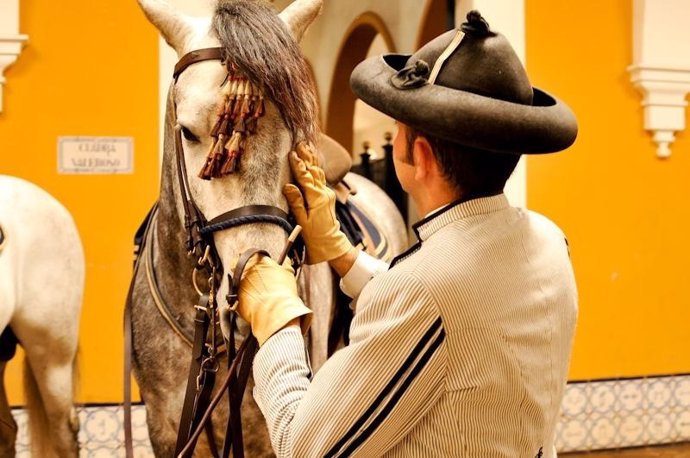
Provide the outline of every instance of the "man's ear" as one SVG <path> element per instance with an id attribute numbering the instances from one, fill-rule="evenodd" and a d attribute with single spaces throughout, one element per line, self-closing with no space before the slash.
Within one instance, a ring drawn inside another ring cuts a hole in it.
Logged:
<path id="1" fill-rule="evenodd" d="M 436 167 L 435 157 L 431 146 L 428 140 L 424 136 L 420 135 L 414 140 L 413 153 L 413 158 L 415 169 L 415 180 L 422 181 L 428 178 L 435 171 Z"/>

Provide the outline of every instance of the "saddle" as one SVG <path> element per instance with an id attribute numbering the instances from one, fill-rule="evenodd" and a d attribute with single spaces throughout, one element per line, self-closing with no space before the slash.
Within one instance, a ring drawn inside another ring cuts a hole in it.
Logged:
<path id="1" fill-rule="evenodd" d="M 346 182 L 345 177 L 350 171 L 352 164 L 352 158 L 348 151 L 334 139 L 322 133 L 316 150 L 319 154 L 320 164 L 324 171 L 328 183 L 336 194 L 336 216 L 340 223 L 341 229 L 353 245 L 360 248 L 369 254 L 380 259 L 388 260 L 392 257 L 385 237 L 373 218 L 363 212 L 349 197 L 358 193 L 356 189 Z"/>
<path id="2" fill-rule="evenodd" d="M 346 174 L 350 171 L 352 164 L 351 156 L 345 148 L 332 138 L 322 133 L 320 136 L 319 142 L 316 147 L 319 157 L 321 166 L 324 170 L 327 182 L 332 186 L 342 181 Z"/>

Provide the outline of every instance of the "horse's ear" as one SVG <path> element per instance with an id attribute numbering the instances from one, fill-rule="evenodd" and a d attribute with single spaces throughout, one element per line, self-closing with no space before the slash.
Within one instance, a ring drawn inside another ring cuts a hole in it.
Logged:
<path id="1" fill-rule="evenodd" d="M 190 19 L 176 11 L 166 0 L 137 0 L 140 6 L 147 18 L 159 31 L 167 43 L 174 49 L 179 52 L 184 44 L 185 40 L 191 32 L 192 28 Z"/>
<path id="2" fill-rule="evenodd" d="M 280 18 L 285 22 L 292 33 L 295 39 L 299 42 L 310 24 L 314 21 L 321 11 L 324 0 L 295 0 L 279 14 Z"/>

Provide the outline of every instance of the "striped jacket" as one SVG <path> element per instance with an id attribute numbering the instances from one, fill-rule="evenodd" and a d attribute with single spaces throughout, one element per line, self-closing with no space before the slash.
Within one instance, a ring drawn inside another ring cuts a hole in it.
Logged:
<path id="1" fill-rule="evenodd" d="M 554 430 L 566 380 L 577 313 L 576 287 L 564 236 L 554 224 L 538 214 L 509 206 L 504 194 L 452 205 L 414 226 L 420 241 L 388 271 L 373 278 L 361 292 L 351 330 L 351 344 L 333 355 L 312 380 L 300 331 L 288 328 L 271 337 L 258 352 L 254 365 L 255 397 L 267 420 L 274 450 L 279 457 L 548 457 L 553 455 Z"/>

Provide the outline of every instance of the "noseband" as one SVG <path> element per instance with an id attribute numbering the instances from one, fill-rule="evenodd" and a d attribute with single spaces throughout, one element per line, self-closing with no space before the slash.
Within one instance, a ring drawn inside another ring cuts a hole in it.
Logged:
<path id="1" fill-rule="evenodd" d="M 193 283 L 200 296 L 200 303 L 196 306 L 195 333 L 192 359 L 178 437 L 175 456 L 191 457 L 199 432 L 205 427 L 213 456 L 219 456 L 215 444 L 212 425 L 206 422 L 225 389 L 229 386 L 230 414 L 222 457 L 228 456 L 231 446 L 234 458 L 243 458 L 243 445 L 240 408 L 254 353 L 259 348 L 253 335 L 246 337 L 240 348 L 236 350 L 233 334 L 236 328 L 236 313 L 231 313 L 230 322 L 231 333 L 226 343 L 228 350 L 228 376 L 221 389 L 211 402 L 210 397 L 218 367 L 218 350 L 215 337 L 216 325 L 220 315 L 215 298 L 222 273 L 222 266 L 213 239 L 213 233 L 248 224 L 266 223 L 278 226 L 291 235 L 278 263 L 282 263 L 298 232 L 289 219 L 288 214 L 278 207 L 266 205 L 250 205 L 231 210 L 208 221 L 194 201 L 189 184 L 182 142 L 181 128 L 177 123 L 176 107 L 174 107 L 175 137 L 174 146 L 181 198 L 183 205 L 187 252 L 198 259 L 193 275 Z M 223 48 L 208 48 L 193 51 L 183 56 L 175 67 L 173 77 L 176 84 L 178 78 L 190 65 L 209 60 L 218 60 L 225 64 Z M 251 249 L 241 255 L 233 273 L 229 275 L 229 292 L 227 297 L 231 311 L 235 310 L 242 273 L 248 261 L 255 255 L 268 255 L 267 251 Z M 203 292 L 197 281 L 202 272 L 208 275 L 208 292 Z"/>

